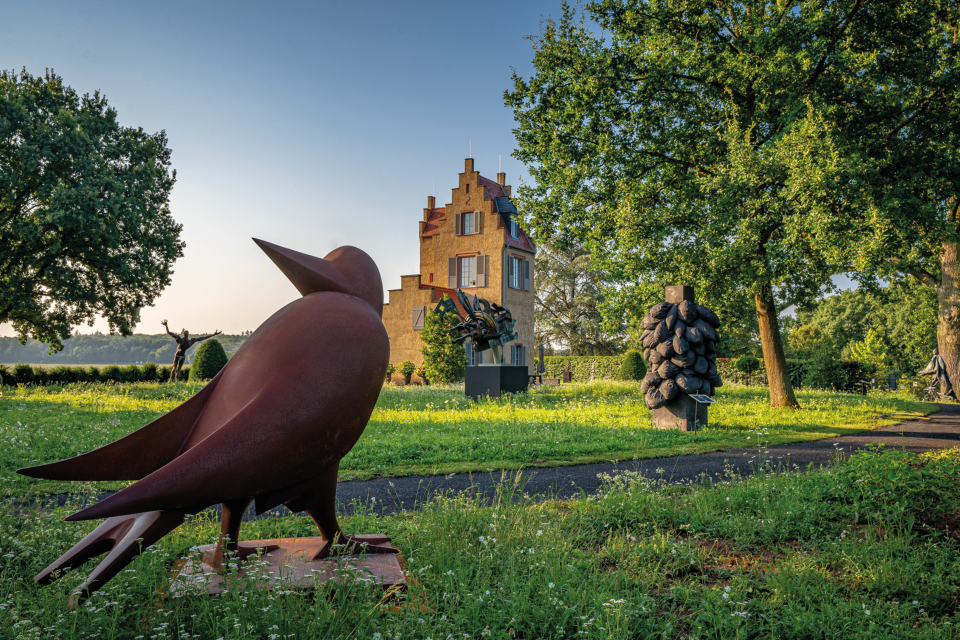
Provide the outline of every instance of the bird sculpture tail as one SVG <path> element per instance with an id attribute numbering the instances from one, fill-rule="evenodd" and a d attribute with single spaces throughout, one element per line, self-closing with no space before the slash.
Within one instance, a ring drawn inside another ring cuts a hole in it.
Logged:
<path id="1" fill-rule="evenodd" d="M 154 511 L 108 518 L 92 532 L 34 578 L 36 582 L 46 585 L 62 577 L 65 570 L 77 568 L 89 560 L 105 553 L 109 554 L 86 579 L 70 602 L 70 607 L 81 603 L 121 570 L 145 549 L 156 542 L 183 522 L 189 511 L 178 510 L 174 511 Z"/>

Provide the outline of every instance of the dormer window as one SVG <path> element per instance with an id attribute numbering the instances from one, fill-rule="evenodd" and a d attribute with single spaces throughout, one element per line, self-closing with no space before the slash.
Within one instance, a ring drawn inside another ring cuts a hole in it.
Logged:
<path id="1" fill-rule="evenodd" d="M 510 218 L 510 233 L 511 237 L 515 239 L 519 239 L 519 227 L 514 217 L 512 215 Z"/>

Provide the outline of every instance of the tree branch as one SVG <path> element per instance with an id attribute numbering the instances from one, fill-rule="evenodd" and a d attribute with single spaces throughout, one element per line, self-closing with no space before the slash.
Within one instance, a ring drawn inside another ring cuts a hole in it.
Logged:
<path id="1" fill-rule="evenodd" d="M 934 290 L 937 291 L 939 283 L 935 276 L 934 276 L 927 271 L 919 267 L 911 267 L 900 264 L 900 258 L 890 258 L 890 262 L 896 264 L 895 269 L 901 273 L 912 276 L 922 283 Z"/>
<path id="2" fill-rule="evenodd" d="M 899 125 L 893 129 L 886 133 L 886 137 L 888 140 L 897 133 L 912 122 L 915 118 L 925 111 L 928 106 L 934 101 L 938 94 L 942 93 L 942 87 L 935 91 L 922 102 L 916 111 Z"/>

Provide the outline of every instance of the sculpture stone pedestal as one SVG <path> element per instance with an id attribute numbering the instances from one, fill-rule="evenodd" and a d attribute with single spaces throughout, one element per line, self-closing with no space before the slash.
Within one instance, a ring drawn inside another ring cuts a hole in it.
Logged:
<path id="1" fill-rule="evenodd" d="M 264 547 L 274 544 L 274 550 L 239 561 L 230 558 L 227 563 L 238 563 L 225 573 L 201 561 L 201 556 L 214 552 L 215 544 L 198 547 L 199 555 L 177 563 L 170 591 L 173 595 L 203 594 L 214 595 L 229 589 L 241 589 L 252 586 L 260 588 L 310 588 L 319 583 L 335 580 L 344 580 L 386 586 L 407 584 L 398 554 L 387 553 L 330 557 L 322 560 L 311 560 L 324 543 L 320 537 L 303 537 L 266 540 L 240 541 L 240 547 Z M 365 535 L 353 536 L 362 541 Z"/>
<path id="2" fill-rule="evenodd" d="M 485 396 L 493 398 L 499 397 L 505 393 L 519 393 L 527 390 L 529 382 L 529 372 L 527 366 L 511 365 L 484 365 L 466 366 L 464 375 L 465 387 L 465 395 L 470 398 L 476 400 Z"/>
<path id="3" fill-rule="evenodd" d="M 669 403 L 652 411 L 653 427 L 661 429 L 678 429 L 684 432 L 691 432 L 696 431 L 698 427 L 707 425 L 708 413 L 708 405 L 698 403 L 686 394 L 682 393 Z"/>

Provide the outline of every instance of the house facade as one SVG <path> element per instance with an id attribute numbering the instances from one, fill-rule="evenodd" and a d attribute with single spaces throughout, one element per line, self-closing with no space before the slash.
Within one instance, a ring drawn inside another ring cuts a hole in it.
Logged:
<path id="1" fill-rule="evenodd" d="M 400 289 L 390 290 L 383 311 L 383 321 L 389 335 L 391 351 L 390 361 L 395 364 L 408 360 L 419 366 L 423 361 L 420 334 L 426 314 L 446 295 L 455 300 L 455 288 L 499 304 L 510 310 L 515 321 L 518 339 L 505 347 L 504 363 L 532 367 L 534 355 L 534 266 L 535 246 L 516 221 L 516 210 L 510 198 L 512 188 L 505 184 L 505 173 L 498 173 L 496 182 L 485 178 L 475 171 L 473 159 L 468 158 L 447 205 L 437 208 L 434 197 L 428 197 L 419 226 L 420 273 L 402 276 Z M 466 345 L 470 365 L 480 364 L 491 357 L 489 352 L 473 353 Z"/>

